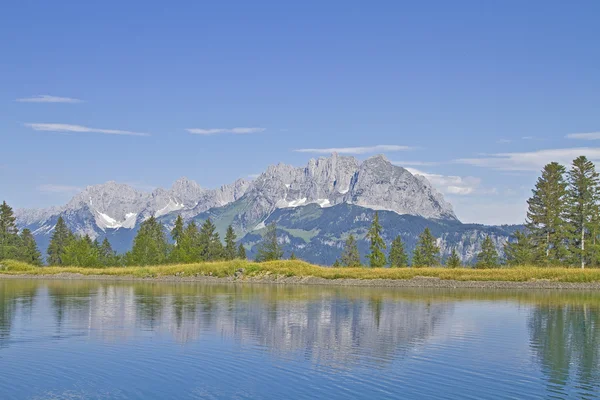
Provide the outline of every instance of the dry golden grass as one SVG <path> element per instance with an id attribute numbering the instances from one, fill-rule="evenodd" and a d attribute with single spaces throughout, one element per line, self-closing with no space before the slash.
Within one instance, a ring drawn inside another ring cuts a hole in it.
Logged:
<path id="1" fill-rule="evenodd" d="M 105 268 L 55 267 L 36 267 L 20 262 L 6 260 L 1 262 L 0 274 L 25 275 L 50 275 L 64 273 L 73 273 L 87 275 L 127 276 L 142 278 L 149 278 L 171 276 L 203 276 L 210 275 L 218 277 L 233 276 L 236 270 L 243 268 L 245 276 L 255 277 L 268 275 L 281 276 L 318 277 L 328 279 L 410 279 L 416 277 L 434 277 L 446 280 L 471 281 L 501 281 L 522 282 L 536 280 L 546 280 L 558 282 L 600 282 L 600 269 L 588 269 L 549 267 L 550 268 L 525 266 L 507 268 L 485 269 L 458 268 L 456 269 L 438 268 L 337 268 L 316 266 L 302 261 L 285 260 L 262 263 L 241 260 L 187 264 L 175 264 L 160 266 L 123 267 Z"/>

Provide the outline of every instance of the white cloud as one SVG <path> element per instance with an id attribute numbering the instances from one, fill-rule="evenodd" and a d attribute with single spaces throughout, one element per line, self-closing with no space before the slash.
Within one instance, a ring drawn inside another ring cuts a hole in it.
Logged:
<path id="1" fill-rule="evenodd" d="M 47 95 L 37 95 L 32 97 L 16 99 L 15 102 L 42 103 L 79 103 L 84 102 L 79 99 L 66 97 L 62 97 Z"/>
<path id="2" fill-rule="evenodd" d="M 592 132 L 588 133 L 574 133 L 566 135 L 566 138 L 573 139 L 594 140 L 600 140 L 600 132 Z"/>
<path id="3" fill-rule="evenodd" d="M 418 161 L 392 161 L 392 164 L 400 166 L 436 166 L 440 164 L 439 162 Z"/>
<path id="4" fill-rule="evenodd" d="M 258 174 L 258 173 L 256 174 L 250 174 L 249 173 L 248 178 L 253 179 L 259 178 L 258 177 L 262 174 Z"/>
<path id="5" fill-rule="evenodd" d="M 494 191 L 480 191 L 479 187 L 481 183 L 481 179 L 476 177 L 468 176 L 464 177 L 458 176 L 434 174 L 428 173 L 412 168 L 407 168 L 408 171 L 414 175 L 419 175 L 423 176 L 437 189 L 446 194 L 458 195 L 463 196 L 477 193 L 482 194 L 490 194 Z"/>
<path id="6" fill-rule="evenodd" d="M 78 192 L 82 190 L 82 188 L 75 186 L 64 185 L 50 184 L 44 184 L 39 186 L 38 185 L 38 190 L 42 192 L 51 193 L 69 193 L 73 194 Z"/>
<path id="7" fill-rule="evenodd" d="M 374 145 L 376 146 L 360 147 L 330 148 L 313 148 L 297 149 L 293 151 L 297 152 L 306 153 L 329 154 L 333 153 L 348 154 L 362 154 L 382 152 L 390 152 L 411 150 L 412 148 L 407 146 L 393 145 Z"/>
<path id="8" fill-rule="evenodd" d="M 235 128 L 216 128 L 208 129 L 196 128 L 192 128 L 186 129 L 189 133 L 193 134 L 202 135 L 210 135 L 230 133 L 231 134 L 246 134 L 259 133 L 265 131 L 265 128 L 251 127 L 237 127 Z"/>
<path id="9" fill-rule="evenodd" d="M 67 124 L 47 123 L 27 123 L 24 125 L 38 131 L 64 132 L 71 133 L 98 133 L 112 135 L 148 136 L 151 136 L 147 133 L 143 133 L 124 130 L 104 129 L 92 128 L 84 126 Z"/>
<path id="10" fill-rule="evenodd" d="M 500 139 L 496 141 L 496 143 L 503 144 L 511 143 L 513 141 L 509 139 Z"/>
<path id="11" fill-rule="evenodd" d="M 550 149 L 528 152 L 497 153 L 478 158 L 466 158 L 454 160 L 458 163 L 501 170 L 520 171 L 539 171 L 547 164 L 554 161 L 564 165 L 568 165 L 576 158 L 583 155 L 594 161 L 600 160 L 600 148 L 581 147 L 583 148 Z"/>

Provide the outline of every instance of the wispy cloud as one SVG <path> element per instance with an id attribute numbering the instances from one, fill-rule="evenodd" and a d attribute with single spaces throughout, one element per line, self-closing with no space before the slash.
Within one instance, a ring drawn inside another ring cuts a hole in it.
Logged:
<path id="1" fill-rule="evenodd" d="M 382 152 L 391 152 L 411 150 L 413 148 L 408 146 L 392 145 L 374 145 L 376 146 L 358 147 L 328 148 L 311 148 L 297 149 L 293 151 L 297 152 L 306 153 L 329 154 L 333 153 L 348 154 L 364 154 Z"/>
<path id="2" fill-rule="evenodd" d="M 566 135 L 566 138 L 573 139 L 594 140 L 600 140 L 600 132 L 592 132 L 588 133 L 574 133 Z"/>
<path id="3" fill-rule="evenodd" d="M 436 166 L 440 164 L 440 162 L 420 161 L 392 161 L 392 164 L 400 166 Z"/>
<path id="4" fill-rule="evenodd" d="M 600 160 L 600 148 L 581 147 L 581 148 L 548 149 L 529 152 L 519 152 L 490 154 L 479 158 L 466 158 L 454 160 L 458 163 L 501 170 L 518 171 L 539 171 L 546 164 L 554 161 L 566 165 L 570 164 L 577 157 L 583 155 L 594 161 Z"/>
<path id="5" fill-rule="evenodd" d="M 81 103 L 84 101 L 79 99 L 66 97 L 62 97 L 47 95 L 38 95 L 25 98 L 20 98 L 15 100 L 16 102 L 39 103 Z"/>
<path id="6" fill-rule="evenodd" d="M 500 139 L 496 141 L 496 143 L 503 144 L 511 143 L 513 141 L 509 139 Z"/>
<path id="7" fill-rule="evenodd" d="M 257 173 L 255 174 L 250 174 L 249 173 L 248 178 L 253 179 L 259 178 L 258 177 L 262 174 Z"/>
<path id="8" fill-rule="evenodd" d="M 265 131 L 265 128 L 251 127 L 237 127 L 235 128 L 213 128 L 209 129 L 197 128 L 192 128 L 186 129 L 189 133 L 193 134 L 202 135 L 230 134 L 248 134 L 259 133 Z"/>
<path id="9" fill-rule="evenodd" d="M 448 175 L 432 174 L 413 168 L 408 168 L 406 169 L 414 175 L 419 175 L 423 176 L 437 189 L 446 194 L 461 195 L 461 196 L 475 194 L 493 194 L 496 190 L 485 190 L 483 191 L 479 189 L 481 182 L 480 178 L 469 176 L 464 177 Z"/>
<path id="10" fill-rule="evenodd" d="M 42 185 L 38 186 L 38 190 L 42 192 L 49 193 L 62 193 L 73 194 L 78 192 L 83 189 L 80 187 L 67 185 L 47 184 Z"/>
<path id="11" fill-rule="evenodd" d="M 94 128 L 78 125 L 51 123 L 26 123 L 24 125 L 38 131 L 45 131 L 69 133 L 96 133 L 112 135 L 146 136 L 151 136 L 147 133 L 136 132 L 125 130 L 103 129 Z"/>

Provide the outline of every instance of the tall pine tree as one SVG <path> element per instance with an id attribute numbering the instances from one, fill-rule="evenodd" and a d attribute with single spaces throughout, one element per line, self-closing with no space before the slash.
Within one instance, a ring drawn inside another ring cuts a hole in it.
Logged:
<path id="1" fill-rule="evenodd" d="M 118 265 L 118 258 L 115 251 L 113 250 L 111 245 L 107 238 L 104 238 L 102 242 L 98 247 L 98 263 L 102 266 L 114 266 Z"/>
<path id="2" fill-rule="evenodd" d="M 283 251 L 280 246 L 277 239 L 276 228 L 276 223 L 272 223 L 267 226 L 262 242 L 259 244 L 258 253 L 257 251 L 256 261 L 260 262 L 277 260 L 281 259 L 283 255 Z"/>
<path id="3" fill-rule="evenodd" d="M 360 255 L 355 237 L 351 233 L 348 237 L 345 242 L 343 251 L 341 257 L 340 264 L 345 267 L 361 267 L 361 260 Z"/>
<path id="4" fill-rule="evenodd" d="M 61 215 L 59 217 L 53 231 L 47 251 L 48 257 L 47 261 L 49 265 L 63 265 L 63 260 L 65 253 L 66 247 L 75 239 L 73 234 L 66 225 Z"/>
<path id="5" fill-rule="evenodd" d="M 543 263 L 549 265 L 557 265 L 564 262 L 568 254 L 565 241 L 567 228 L 565 221 L 566 213 L 567 184 L 564 178 L 565 167 L 553 161 L 545 166 L 540 177 L 537 182 L 532 196 L 528 201 L 527 220 L 526 224 L 532 244 L 536 246 L 544 256 Z"/>
<path id="6" fill-rule="evenodd" d="M 514 241 L 507 242 L 504 246 L 504 251 L 507 265 L 512 266 L 535 265 L 538 258 L 538 251 L 533 244 L 530 236 L 521 231 L 516 231 L 514 234 Z"/>
<path id="7" fill-rule="evenodd" d="M 42 257 L 34 238 L 30 230 L 25 228 L 21 233 L 21 251 L 20 260 L 30 264 L 38 266 L 42 264 Z"/>
<path id="8" fill-rule="evenodd" d="M 385 255 L 383 251 L 386 247 L 385 243 L 381 236 L 382 232 L 382 227 L 379 221 L 379 217 L 378 212 L 375 212 L 374 218 L 371 225 L 366 237 L 370 240 L 370 253 L 368 256 L 370 264 L 370 267 L 377 268 L 384 267 L 386 263 L 386 259 Z"/>
<path id="9" fill-rule="evenodd" d="M 430 267 L 439 265 L 440 250 L 436 243 L 436 239 L 431 233 L 430 228 L 425 228 L 423 232 L 419 236 L 418 241 L 413 253 L 413 261 L 412 263 L 413 267 Z"/>
<path id="10" fill-rule="evenodd" d="M 0 260 L 5 259 L 19 259 L 21 242 L 16 224 L 16 220 L 12 208 L 4 201 L 0 206 Z"/>
<path id="11" fill-rule="evenodd" d="M 408 256 L 406 253 L 403 242 L 399 234 L 392 242 L 390 250 L 389 259 L 389 264 L 391 268 L 400 267 L 408 267 Z"/>
<path id="12" fill-rule="evenodd" d="M 126 261 L 128 265 L 155 265 L 167 262 L 169 254 L 170 247 L 167 241 L 167 238 L 162 225 L 152 216 L 141 224 L 138 232 L 134 240 L 132 249 L 126 256 Z"/>
<path id="13" fill-rule="evenodd" d="M 241 260 L 245 260 L 247 259 L 246 250 L 242 243 L 240 243 L 238 247 L 236 258 L 240 259 Z"/>
<path id="14" fill-rule="evenodd" d="M 499 263 L 498 258 L 498 254 L 494 244 L 490 236 L 488 234 L 485 238 L 482 244 L 482 250 L 477 254 L 476 267 L 479 268 L 491 268 L 498 267 Z"/>
<path id="15" fill-rule="evenodd" d="M 202 261 L 214 261 L 222 258 L 223 254 L 223 247 L 218 234 L 216 231 L 216 227 L 208 217 L 201 227 L 199 235 L 200 257 Z"/>
<path id="16" fill-rule="evenodd" d="M 594 164 L 584 156 L 580 156 L 573 161 L 572 167 L 568 174 L 567 218 L 569 223 L 571 238 L 571 252 L 574 259 L 578 260 L 579 265 L 583 268 L 590 261 L 591 255 L 590 249 L 593 249 L 592 243 L 587 243 L 587 240 L 591 238 L 591 234 L 597 232 L 593 224 L 597 222 L 598 215 L 599 186 L 599 174 L 596 172 Z"/>
<path id="17" fill-rule="evenodd" d="M 232 260 L 236 258 L 236 244 L 235 242 L 237 238 L 232 226 L 229 225 L 226 232 L 225 237 L 224 259 L 228 260 Z"/>

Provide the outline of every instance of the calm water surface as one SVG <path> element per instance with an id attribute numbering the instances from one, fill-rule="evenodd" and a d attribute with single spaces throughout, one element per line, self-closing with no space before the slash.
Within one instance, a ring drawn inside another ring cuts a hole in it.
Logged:
<path id="1" fill-rule="evenodd" d="M 476 291 L 363 288 L 247 286 L 228 285 L 0 280 L 0 399 L 344 399 L 449 398 L 461 399 L 508 398 L 600 398 L 600 294 L 585 292 L 480 292 Z"/>

